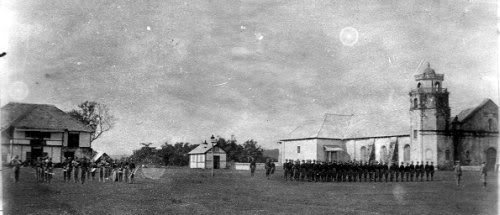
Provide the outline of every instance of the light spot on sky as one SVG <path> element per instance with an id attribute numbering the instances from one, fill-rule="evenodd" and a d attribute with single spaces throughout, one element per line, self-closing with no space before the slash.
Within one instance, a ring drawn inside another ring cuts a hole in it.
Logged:
<path id="1" fill-rule="evenodd" d="M 18 81 L 9 85 L 9 96 L 12 100 L 17 101 L 21 101 L 25 99 L 28 96 L 29 92 L 28 86 L 23 82 L 19 81 Z"/>
<path id="2" fill-rule="evenodd" d="M 146 29 L 149 31 L 151 31 L 151 27 L 149 26 L 148 25 Z"/>
<path id="3" fill-rule="evenodd" d="M 265 37 L 264 36 L 262 33 L 255 33 L 255 35 L 256 39 L 260 41 L 261 40 Z"/>
<path id="4" fill-rule="evenodd" d="M 346 46 L 351 46 L 355 45 L 358 41 L 358 39 L 359 35 L 357 30 L 355 28 L 351 27 L 344 27 L 340 32 L 339 37 L 343 45 L 344 44 Z"/>

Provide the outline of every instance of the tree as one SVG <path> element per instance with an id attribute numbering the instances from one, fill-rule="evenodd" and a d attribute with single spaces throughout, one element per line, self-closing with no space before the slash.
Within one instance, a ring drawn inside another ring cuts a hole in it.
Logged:
<path id="1" fill-rule="evenodd" d="M 256 162 L 265 162 L 265 159 L 263 155 L 263 150 L 257 143 L 257 141 L 254 141 L 252 138 L 251 140 L 247 140 L 243 145 L 243 149 L 242 153 L 240 157 L 240 161 L 247 161 L 250 157 L 256 160 Z"/>
<path id="2" fill-rule="evenodd" d="M 155 148 L 147 146 L 144 146 L 137 150 L 134 150 L 132 155 L 128 158 L 132 161 L 136 163 L 151 164 L 161 164 L 162 162 L 158 152 Z"/>
<path id="3" fill-rule="evenodd" d="M 199 145 L 192 145 L 188 143 L 180 142 L 178 142 L 173 145 L 169 144 L 166 142 L 160 147 L 162 148 L 158 151 L 158 155 L 162 160 L 163 164 L 166 165 L 184 166 L 189 164 L 189 157 L 188 153 L 192 150 L 198 146 Z"/>
<path id="4" fill-rule="evenodd" d="M 78 105 L 78 109 L 75 109 L 67 113 L 69 114 L 91 128 L 93 131 L 90 141 L 92 142 L 100 137 L 104 133 L 108 131 L 113 128 L 116 120 L 113 115 L 112 116 L 108 108 L 105 104 L 101 104 L 93 101 L 86 101 Z"/>
<path id="5" fill-rule="evenodd" d="M 230 161 L 241 162 L 240 157 L 242 157 L 243 150 L 243 146 L 236 143 L 238 142 L 235 139 L 229 140 L 228 141 L 221 137 L 220 136 L 216 144 L 226 152 L 227 160 Z M 245 160 L 244 160 L 242 161 L 247 161 Z"/>

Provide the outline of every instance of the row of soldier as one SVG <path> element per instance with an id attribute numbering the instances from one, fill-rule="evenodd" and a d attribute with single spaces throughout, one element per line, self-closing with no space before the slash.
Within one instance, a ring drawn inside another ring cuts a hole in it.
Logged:
<path id="1" fill-rule="evenodd" d="M 108 161 L 102 160 L 98 162 L 94 162 L 89 159 L 84 157 L 82 158 L 74 157 L 76 158 L 66 158 L 62 164 L 63 178 L 64 182 L 70 182 L 72 178 L 74 183 L 85 183 L 85 179 L 95 181 L 96 174 L 99 182 L 111 181 L 116 182 L 126 182 L 133 183 L 137 169 L 134 163 L 126 161 L 119 162 L 111 160 Z M 38 158 L 35 163 L 34 166 L 36 170 L 36 178 L 37 182 L 46 182 L 50 183 L 54 174 L 53 171 L 54 166 L 52 162 L 51 158 Z"/>
<path id="2" fill-rule="evenodd" d="M 417 162 L 415 166 L 413 162 L 409 163 L 401 162 L 401 165 L 394 164 L 390 165 L 386 163 L 372 162 L 363 162 L 351 161 L 343 162 L 339 161 L 329 162 L 322 162 L 314 160 L 311 162 L 310 160 L 301 162 L 298 160 L 295 161 L 287 159 L 283 166 L 285 180 L 325 182 L 368 182 L 366 181 L 374 182 L 391 181 L 389 182 L 408 181 L 419 181 L 423 181 L 425 176 L 427 181 L 433 181 L 434 172 L 435 168 L 433 162 L 425 162 Z"/>

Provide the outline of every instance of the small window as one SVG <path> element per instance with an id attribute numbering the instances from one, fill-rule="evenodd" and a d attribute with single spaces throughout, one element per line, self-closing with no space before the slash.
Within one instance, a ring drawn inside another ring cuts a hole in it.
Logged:
<path id="1" fill-rule="evenodd" d="M 450 150 L 446 150 L 445 153 L 445 158 L 448 162 L 450 159 Z"/>
<path id="2" fill-rule="evenodd" d="M 418 131 L 417 130 L 413 130 L 413 138 L 416 139 L 417 139 Z"/>
<path id="3" fill-rule="evenodd" d="M 436 82 L 435 84 L 435 88 L 438 89 L 442 88 L 441 87 L 440 82 Z"/>
<path id="4" fill-rule="evenodd" d="M 466 151 L 466 155 L 465 153 L 467 159 L 469 159 L 470 155 L 470 152 L 468 151 Z"/>
<path id="5" fill-rule="evenodd" d="M 420 88 L 421 87 L 421 83 L 420 82 L 417 84 L 417 88 Z"/>
<path id="6" fill-rule="evenodd" d="M 413 106 L 414 108 L 418 108 L 418 100 L 416 97 L 413 102 Z"/>
<path id="7" fill-rule="evenodd" d="M 297 153 L 300 153 L 300 146 L 297 146 Z"/>

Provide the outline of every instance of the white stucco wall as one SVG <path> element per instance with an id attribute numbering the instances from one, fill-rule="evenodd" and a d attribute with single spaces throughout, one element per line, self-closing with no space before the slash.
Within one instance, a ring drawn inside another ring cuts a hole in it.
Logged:
<path id="1" fill-rule="evenodd" d="M 306 140 L 295 140 L 283 141 L 282 146 L 283 144 L 283 155 L 282 157 L 285 161 L 285 159 L 300 160 L 316 160 L 317 158 L 317 140 L 315 139 L 310 139 Z M 297 152 L 297 147 L 300 146 L 300 153 Z"/>

